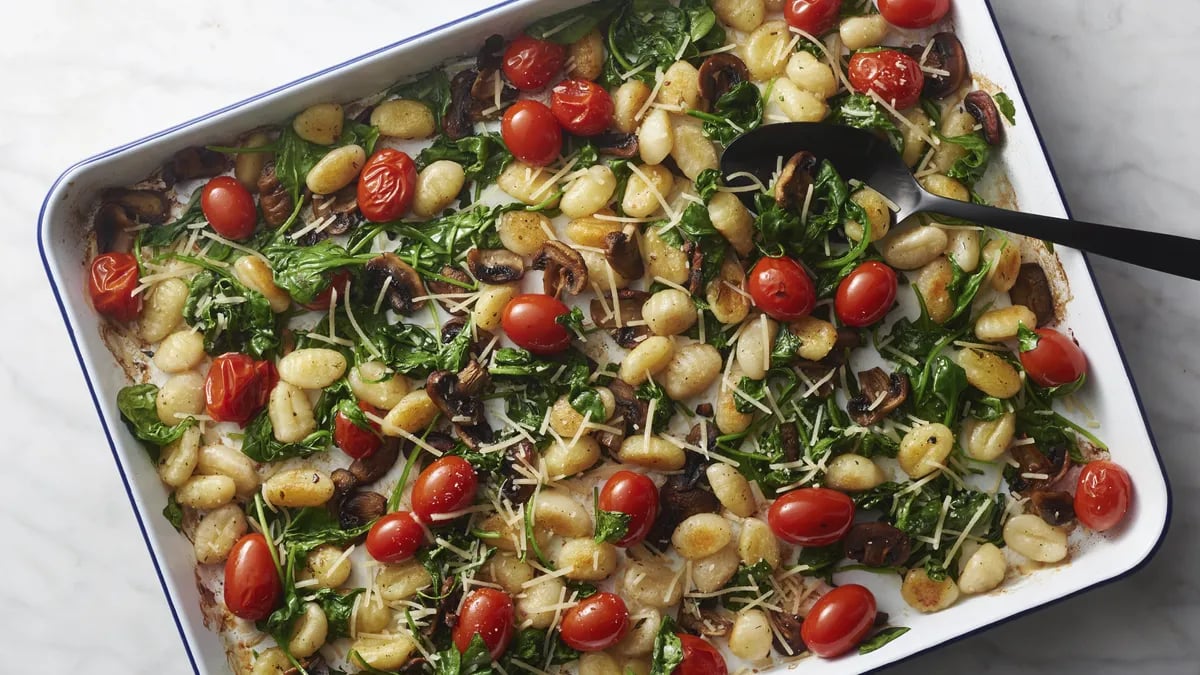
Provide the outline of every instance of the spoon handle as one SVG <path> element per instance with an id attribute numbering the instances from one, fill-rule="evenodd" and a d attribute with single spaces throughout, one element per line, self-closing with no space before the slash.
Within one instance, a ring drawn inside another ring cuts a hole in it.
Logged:
<path id="1" fill-rule="evenodd" d="M 1013 211 L 943 198 L 926 194 L 921 199 L 919 210 L 933 212 L 987 226 L 1048 241 L 1148 268 L 1200 281 L 1200 240 L 1162 233 L 1137 230 Z"/>

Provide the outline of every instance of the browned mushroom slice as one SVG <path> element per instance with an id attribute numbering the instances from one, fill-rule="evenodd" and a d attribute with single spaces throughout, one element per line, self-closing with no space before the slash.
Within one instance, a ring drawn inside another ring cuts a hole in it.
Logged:
<path id="1" fill-rule="evenodd" d="M 1036 514 L 1049 524 L 1059 526 L 1068 524 L 1075 520 L 1074 501 L 1073 497 L 1070 493 L 1063 491 L 1035 490 L 1031 495 L 1030 502 Z"/>
<path id="2" fill-rule="evenodd" d="M 274 163 L 269 163 L 264 169 L 258 180 L 258 186 L 260 206 L 266 221 L 271 226 L 278 227 L 287 221 L 294 209 L 294 205 L 291 195 L 282 184 L 277 175 Z"/>
<path id="3" fill-rule="evenodd" d="M 473 283 L 469 275 L 460 268 L 446 265 L 439 271 L 439 275 L 447 279 L 453 279 L 460 284 L 451 283 L 441 279 L 429 279 L 426 283 L 429 294 L 450 296 L 467 294 Z M 462 305 L 463 298 L 440 298 L 436 301 L 452 315 L 466 315 L 466 310 Z"/>
<path id="4" fill-rule="evenodd" d="M 648 409 L 648 402 L 636 397 L 636 392 L 632 386 L 619 379 L 614 379 L 608 386 L 614 396 L 616 411 L 613 423 L 619 425 L 627 436 L 642 434 L 647 423 Z"/>
<path id="5" fill-rule="evenodd" d="M 449 344 L 459 337 L 463 330 L 467 328 L 467 319 L 461 316 L 455 316 L 444 323 L 440 332 L 440 339 L 443 344 Z M 476 327 L 470 342 L 469 349 L 471 354 L 478 356 L 495 337 L 491 332 Z"/>
<path id="6" fill-rule="evenodd" d="M 475 359 L 471 358 L 467 365 L 458 373 L 458 392 L 462 395 L 474 398 L 482 395 L 490 380 L 490 376 L 486 368 Z"/>
<path id="7" fill-rule="evenodd" d="M 341 498 L 346 496 L 358 486 L 359 482 L 358 478 L 350 471 L 342 468 L 338 468 L 333 471 L 330 476 L 335 488 L 335 498 Z"/>
<path id="8" fill-rule="evenodd" d="M 471 274 L 481 282 L 492 284 L 500 284 L 518 281 L 523 278 L 525 272 L 524 261 L 521 256 L 506 249 L 486 249 L 472 248 L 467 252 L 466 259 Z"/>
<path id="9" fill-rule="evenodd" d="M 509 447 L 501 464 L 501 473 L 503 477 L 500 489 L 501 496 L 516 506 L 524 504 L 530 499 L 535 489 L 536 485 L 526 479 L 526 473 L 536 473 L 535 467 L 538 460 L 538 455 L 533 444 L 527 440 L 522 440 L 515 445 Z"/>
<path id="10" fill-rule="evenodd" d="M 168 187 L 172 186 L 179 181 L 217 176 L 223 173 L 230 167 L 230 157 L 222 153 L 216 152 L 200 146 L 192 146 L 177 152 L 163 169 L 163 178 Z"/>
<path id="11" fill-rule="evenodd" d="M 451 101 L 443 122 L 443 128 L 446 135 L 450 140 L 457 140 L 472 135 L 474 128 L 471 113 L 473 102 L 472 91 L 478 75 L 477 70 L 469 69 L 457 74 L 451 81 Z"/>
<path id="12" fill-rule="evenodd" d="M 710 56 L 704 61 L 699 70 L 700 91 L 705 104 L 709 108 L 725 94 L 736 85 L 751 79 L 749 71 L 745 63 L 741 58 L 729 53 L 722 53 Z"/>
<path id="13" fill-rule="evenodd" d="M 356 528 L 375 520 L 387 512 L 387 499 L 379 493 L 368 491 L 360 491 L 350 495 L 341 501 L 338 511 L 339 523 L 343 529 L 349 529 Z"/>
<path id="14" fill-rule="evenodd" d="M 479 100 L 493 100 L 495 83 L 493 78 L 497 76 L 503 62 L 503 53 L 505 45 L 505 38 L 497 33 L 486 38 L 477 55 L 476 60 L 476 67 L 477 75 L 471 91 L 472 97 Z"/>
<path id="15" fill-rule="evenodd" d="M 818 160 L 811 152 L 801 151 L 794 154 L 785 164 L 775 186 L 775 198 L 780 207 L 789 210 L 796 210 L 802 208 L 813 185 L 815 172 L 818 166 Z"/>
<path id="16" fill-rule="evenodd" d="M 721 435 L 714 425 L 706 420 L 693 425 L 685 441 L 690 445 L 696 447 L 701 447 L 701 441 L 705 441 L 703 449 L 709 453 L 716 452 L 717 437 Z"/>
<path id="17" fill-rule="evenodd" d="M 844 538 L 844 548 L 846 557 L 871 567 L 893 567 L 902 565 L 907 561 L 911 552 L 911 541 L 906 533 L 886 523 L 877 522 L 873 523 L 860 523 L 853 526 Z"/>
<path id="18" fill-rule="evenodd" d="M 620 289 L 617 293 L 619 312 L 615 312 L 610 298 L 607 305 L 598 298 L 592 298 L 589 307 L 593 325 L 609 331 L 615 341 L 624 348 L 631 349 L 650 335 L 650 330 L 642 321 L 641 309 L 651 295 L 643 291 L 632 289 Z M 619 313 L 620 321 L 616 320 Z"/>
<path id="19" fill-rule="evenodd" d="M 324 233 L 333 236 L 345 234 L 356 224 L 359 211 L 357 201 L 357 188 L 353 184 L 330 195 L 314 195 L 312 199 L 312 212 L 315 220 L 319 220 L 330 216 L 334 217 L 333 223 L 322 229 Z"/>
<path id="20" fill-rule="evenodd" d="M 929 98 L 942 99 L 958 91 L 969 78 L 970 70 L 965 51 L 960 41 L 953 33 L 943 32 L 934 35 L 931 39 L 931 45 L 915 45 L 905 50 L 925 67 L 925 72 L 923 94 Z"/>
<path id="21" fill-rule="evenodd" d="M 464 390 L 460 385 L 459 375 L 449 371 L 434 371 L 428 378 L 425 390 L 441 413 L 454 425 L 476 426 L 484 422 L 482 401 Z"/>
<path id="22" fill-rule="evenodd" d="M 1033 311 L 1037 318 L 1038 328 L 1054 321 L 1056 316 L 1053 294 L 1049 282 L 1043 269 L 1037 263 L 1026 263 L 1021 265 L 1015 282 L 1010 291 L 1011 302 L 1015 305 L 1023 305 Z"/>
<path id="23" fill-rule="evenodd" d="M 1013 444 L 1010 451 L 1018 466 L 1010 477 L 1009 484 L 1011 491 L 1025 496 L 1031 494 L 1035 491 L 1047 489 L 1059 482 L 1071 467 L 1071 461 L 1067 449 L 1061 445 L 1052 445 L 1045 451 L 1030 443 Z"/>
<path id="24" fill-rule="evenodd" d="M 727 637 L 733 628 L 734 617 L 731 612 L 717 608 L 699 607 L 694 614 L 685 607 L 679 611 L 679 626 L 683 629 L 695 634 L 707 637 Z"/>
<path id="25" fill-rule="evenodd" d="M 801 636 L 801 626 L 803 622 L 802 616 L 785 612 L 770 610 L 767 615 L 774 629 L 773 631 L 774 636 L 773 645 L 777 653 L 787 656 L 794 656 L 807 652 L 807 647 Z"/>
<path id="26" fill-rule="evenodd" d="M 532 269 L 544 271 L 544 292 L 557 298 L 564 290 L 570 295 L 578 295 L 587 287 L 588 275 L 586 264 L 580 253 L 561 241 L 553 240 L 546 242 L 532 258 Z"/>
<path id="27" fill-rule="evenodd" d="M 401 314 L 409 314 L 424 307 L 425 299 L 415 300 L 428 294 L 419 275 L 414 268 L 393 253 L 384 253 L 368 262 L 365 266 L 369 286 L 375 294 L 383 292 L 390 308 Z"/>
<path id="28" fill-rule="evenodd" d="M 983 91 L 973 91 L 964 98 L 964 109 L 974 117 L 981 126 L 984 137 L 988 144 L 994 146 L 1003 144 L 1005 133 L 998 109 L 991 95 Z"/>
<path id="29" fill-rule="evenodd" d="M 639 154 L 639 143 L 636 135 L 615 132 L 603 134 L 593 137 L 592 141 L 596 147 L 597 153 L 624 158 L 631 158 Z"/>
<path id="30" fill-rule="evenodd" d="M 861 394 L 848 402 L 847 411 L 854 422 L 860 426 L 867 427 L 878 424 L 906 400 L 909 392 L 909 382 L 907 377 L 900 373 L 888 374 L 879 367 L 858 373 Z"/>
<path id="31" fill-rule="evenodd" d="M 779 425 L 783 461 L 788 463 L 797 461 L 800 458 L 801 448 L 799 432 L 794 422 L 786 422 Z"/>
<path id="32" fill-rule="evenodd" d="M 683 472 L 670 476 L 659 490 L 659 513 L 647 536 L 646 541 L 660 550 L 665 550 L 675 530 L 681 522 L 694 515 L 702 513 L 720 513 L 721 503 L 714 494 L 701 485 L 701 480 L 705 475 L 706 460 L 701 454 L 689 452 Z"/>
<path id="33" fill-rule="evenodd" d="M 131 219 L 126 208 L 119 204 L 113 203 L 107 203 L 101 205 L 93 219 L 93 227 L 99 252 L 104 253 L 116 251 L 127 252 L 132 248 L 134 230 L 137 226 L 136 222 Z"/>
<path id="34" fill-rule="evenodd" d="M 102 194 L 101 201 L 107 204 L 118 204 L 126 209 L 127 216 L 138 222 L 156 225 L 166 222 L 170 214 L 170 201 L 164 193 L 158 190 L 113 188 L 105 190 Z"/>
<path id="35" fill-rule="evenodd" d="M 688 277 L 685 285 L 689 293 L 694 296 L 699 294 L 703 285 L 704 259 L 705 254 L 702 248 L 698 243 L 689 241 L 685 243 L 682 250 L 689 259 L 689 264 Z"/>
<path id="36" fill-rule="evenodd" d="M 398 458 L 401 444 L 398 438 L 385 438 L 384 442 L 378 450 L 370 455 L 355 459 L 348 468 L 349 472 L 357 482 L 355 485 L 367 485 L 373 483 L 383 477 L 395 464 Z"/>
<path id="37" fill-rule="evenodd" d="M 640 279 L 644 274 L 644 264 L 637 241 L 636 227 L 628 226 L 622 230 L 606 234 L 604 241 L 605 258 L 616 273 L 625 278 L 631 280 Z"/>

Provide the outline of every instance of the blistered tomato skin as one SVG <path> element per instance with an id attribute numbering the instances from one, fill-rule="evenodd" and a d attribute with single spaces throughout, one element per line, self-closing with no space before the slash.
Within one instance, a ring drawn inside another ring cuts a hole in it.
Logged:
<path id="1" fill-rule="evenodd" d="M 1079 476 L 1074 497 L 1074 508 L 1076 516 L 1082 524 L 1094 531 L 1101 532 L 1114 528 L 1124 520 L 1132 502 L 1133 486 L 1129 474 L 1120 466 L 1113 462 L 1105 460 L 1096 460 L 1085 465 Z"/>
<path id="2" fill-rule="evenodd" d="M 375 423 L 370 423 L 374 430 L 361 427 L 340 411 L 335 415 L 334 424 L 334 442 L 341 450 L 351 457 L 359 459 L 371 456 L 381 447 L 383 442 Z M 358 405 L 363 411 L 378 415 L 379 411 L 359 400 Z"/>
<path id="3" fill-rule="evenodd" d="M 213 361 L 206 376 L 204 387 L 206 413 L 216 421 L 234 422 L 244 427 L 256 414 L 266 406 L 271 392 L 279 379 L 274 364 L 269 361 L 257 361 L 247 355 L 233 352 L 217 356 Z"/>
<path id="4" fill-rule="evenodd" d="M 571 333 L 568 328 L 557 322 L 558 317 L 568 314 L 569 310 L 565 304 L 551 296 L 543 294 L 523 294 L 512 299 L 506 306 L 501 318 L 501 326 L 507 336 L 519 346 L 535 354 L 548 355 L 562 352 L 569 347 L 571 340 Z"/>
<path id="5" fill-rule="evenodd" d="M 142 303 L 141 296 L 132 295 L 139 283 L 139 270 L 137 261 L 132 254 L 115 252 L 98 255 L 91 264 L 88 282 L 88 290 L 94 308 L 101 314 L 121 322 L 127 322 L 136 319 L 141 311 Z"/>
<path id="6" fill-rule="evenodd" d="M 346 285 L 352 281 L 351 273 L 344 270 L 335 272 L 332 276 L 330 285 L 317 295 L 309 303 L 301 303 L 302 307 L 308 310 L 323 312 L 328 311 L 333 301 L 333 294 L 336 289 L 340 304 L 346 296 Z"/>
<path id="7" fill-rule="evenodd" d="M 598 504 L 600 510 L 627 514 L 630 518 L 626 534 L 614 544 L 620 547 L 630 547 L 639 543 L 646 537 L 653 525 L 659 510 L 659 496 L 658 489 L 650 478 L 642 474 L 627 470 L 615 472 L 606 482 L 599 495 Z"/>
<path id="8" fill-rule="evenodd" d="M 231 176 L 218 176 L 213 178 L 203 187 L 201 195 L 201 209 L 205 217 L 216 232 L 222 236 L 236 241 L 248 239 L 253 235 L 258 217 L 256 206 L 252 195 L 241 183 Z"/>
<path id="9" fill-rule="evenodd" d="M 226 606 L 233 615 L 249 621 L 257 621 L 267 618 L 274 610 L 282 595 L 282 585 L 268 544 L 262 533 L 247 534 L 235 543 L 225 563 L 223 595 Z"/>
<path id="10" fill-rule="evenodd" d="M 467 595 L 459 612 L 457 625 L 453 629 L 452 638 L 459 651 L 465 653 L 469 647 L 473 637 L 478 634 L 488 648 L 492 659 L 498 659 L 505 652 L 513 637 L 515 612 L 512 599 L 502 591 L 490 588 L 479 588 Z"/>
<path id="11" fill-rule="evenodd" d="M 566 80 L 554 86 L 551 102 L 551 111 L 561 126 L 569 132 L 578 136 L 592 136 L 605 132 L 612 122 L 615 108 L 611 97 L 603 87 L 593 82 L 585 80 Z"/>
<path id="12" fill-rule="evenodd" d="M 913 29 L 926 28 L 942 20 L 948 12 L 951 6 L 951 0 L 878 0 L 878 8 L 881 14 L 888 23 L 902 28 Z"/>
<path id="13" fill-rule="evenodd" d="M 629 624 L 629 614 L 624 601 L 616 594 L 605 592 L 599 592 L 581 601 L 564 614 L 560 626 L 561 637 L 566 644 L 577 651 L 592 652 L 605 650 L 619 642 L 628 630 Z"/>
<path id="14" fill-rule="evenodd" d="M 366 162 L 360 174 L 356 189 L 358 207 L 364 218 L 373 222 L 384 222 L 400 218 L 410 210 L 413 201 L 418 174 L 413 159 L 405 153 L 391 148 L 383 148 L 375 152 Z"/>
<path id="15" fill-rule="evenodd" d="M 756 305 L 764 312 L 776 320 L 789 321 L 800 319 L 812 312 L 816 301 L 816 292 L 814 284 L 802 266 L 795 260 L 789 257 L 765 257 L 760 259 L 752 269 L 748 278 L 748 290 Z"/>
<path id="16" fill-rule="evenodd" d="M 558 121 L 550 109 L 542 103 L 532 100 L 521 100 L 508 108 L 501 121 L 501 134 L 505 144 L 517 159 L 527 164 L 538 166 L 550 165 L 562 152 L 562 131 Z"/>
<path id="17" fill-rule="evenodd" d="M 381 516 L 369 530 L 366 540 L 367 551 L 376 561 L 392 564 L 411 559 L 424 541 L 424 530 L 410 512 L 398 511 Z"/>
<path id="18" fill-rule="evenodd" d="M 702 638 L 682 633 L 676 634 L 680 640 L 683 654 L 683 658 L 680 664 L 672 671 L 672 675 L 727 675 L 728 671 L 724 658 L 715 647 Z"/>
<path id="19" fill-rule="evenodd" d="M 465 509 L 474 503 L 478 485 L 478 479 L 472 465 L 460 456 L 448 455 L 436 460 L 422 471 L 413 484 L 411 499 L 413 512 L 423 522 L 434 526 L 446 522 L 434 516 L 443 516 Z"/>
<path id="20" fill-rule="evenodd" d="M 902 52 L 890 49 L 885 49 L 875 52 L 857 52 L 849 60 L 848 75 L 853 88 L 862 93 L 873 91 L 898 110 L 905 110 L 917 104 L 924 86 L 924 75 L 916 59 Z"/>
<path id="21" fill-rule="evenodd" d="M 801 639 L 811 652 L 823 658 L 833 658 L 846 653 L 862 642 L 870 632 L 877 615 L 876 601 L 870 590 L 856 583 L 837 587 L 820 598 L 805 617 L 801 627 Z"/>
<path id="22" fill-rule="evenodd" d="M 794 490 L 779 497 L 770 507 L 768 513 L 768 524 L 777 537 L 789 543 L 807 547 L 830 545 L 842 539 L 852 525 L 855 511 L 854 502 L 844 493 L 826 488 L 811 487 Z"/>
<path id="23" fill-rule="evenodd" d="M 504 75 L 514 86 L 523 91 L 537 91 L 546 87 L 563 67 L 566 61 L 567 52 L 564 46 L 523 35 L 513 40 L 504 52 L 502 67 Z"/>
<path id="24" fill-rule="evenodd" d="M 898 285 L 897 274 L 889 266 L 877 261 L 868 261 L 859 266 L 843 279 L 838 288 L 835 298 L 835 310 L 842 323 L 854 327 L 864 327 L 872 325 L 884 318 L 895 302 Z"/>
<path id="25" fill-rule="evenodd" d="M 1055 387 L 1075 382 L 1087 372 L 1087 359 L 1081 348 L 1069 337 L 1051 328 L 1040 328 L 1028 333 L 1023 333 L 1020 337 L 1020 349 L 1019 358 L 1030 378 L 1043 387 Z"/>

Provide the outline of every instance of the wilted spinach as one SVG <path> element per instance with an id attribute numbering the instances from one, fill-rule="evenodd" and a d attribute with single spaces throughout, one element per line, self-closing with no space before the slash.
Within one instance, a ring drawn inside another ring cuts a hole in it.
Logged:
<path id="1" fill-rule="evenodd" d="M 191 427 L 195 425 L 195 419 L 190 417 L 180 420 L 176 425 L 166 425 L 159 420 L 156 402 L 159 387 L 150 383 L 126 386 L 118 392 L 117 403 L 122 419 L 131 432 L 141 441 L 153 459 L 157 461 L 160 448 L 179 439 Z"/>
<path id="2" fill-rule="evenodd" d="M 275 354 L 281 342 L 276 326 L 276 318 L 266 298 L 257 292 L 243 286 L 233 278 L 204 270 L 191 279 L 189 294 L 184 305 L 183 318 L 188 325 L 201 331 L 204 336 L 204 347 L 207 354 L 214 355 L 229 352 L 245 353 L 262 360 Z"/>
<path id="3" fill-rule="evenodd" d="M 727 145 L 740 135 L 759 126 L 763 120 L 764 105 L 760 91 L 753 83 L 746 81 L 737 84 L 721 96 L 714 104 L 711 112 L 688 110 L 688 114 L 704 121 L 703 132 L 711 139 Z"/>

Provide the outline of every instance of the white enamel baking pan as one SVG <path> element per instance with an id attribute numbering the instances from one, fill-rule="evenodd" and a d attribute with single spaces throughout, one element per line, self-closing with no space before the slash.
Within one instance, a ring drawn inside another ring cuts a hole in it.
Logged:
<path id="1" fill-rule="evenodd" d="M 101 339 L 100 322 L 85 298 L 87 212 L 101 188 L 140 181 L 178 150 L 188 146 L 227 140 L 248 129 L 287 118 L 308 105 L 327 100 L 349 101 L 379 91 L 409 74 L 417 74 L 455 57 L 471 53 L 491 33 L 513 34 L 533 20 L 583 2 L 579 0 L 507 0 L 475 14 L 78 163 L 62 174 L 45 199 L 38 225 L 39 249 L 116 463 L 192 665 L 196 673 L 224 673 L 229 669 L 220 639 L 204 626 L 195 580 L 193 549 L 160 514 L 167 495 L 143 449 L 120 422 L 115 400 L 126 376 Z M 989 595 L 969 598 L 933 616 L 906 611 L 895 578 L 861 573 L 843 578 L 871 586 L 894 625 L 910 626 L 910 632 L 875 652 L 829 661 L 806 659 L 801 666 L 809 673 L 858 673 L 888 665 L 1131 573 L 1150 559 L 1165 534 L 1170 512 L 1170 496 L 1166 478 L 1131 378 L 1085 256 L 1075 250 L 1058 249 L 1072 296 L 1065 321 L 1090 358 L 1091 380 L 1082 400 L 1102 425 L 1098 432 L 1112 449 L 1113 455 L 1131 474 L 1137 495 L 1128 523 L 1099 541 L 1074 540 L 1073 560 L 1067 565 L 1034 572 Z M 1015 99 L 1019 118 L 1000 154 L 1021 209 L 1056 216 L 1067 216 L 1067 206 L 1027 106 L 987 0 L 955 0 L 954 20 L 974 73 L 988 79 Z"/>

